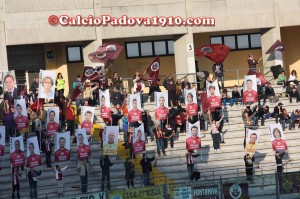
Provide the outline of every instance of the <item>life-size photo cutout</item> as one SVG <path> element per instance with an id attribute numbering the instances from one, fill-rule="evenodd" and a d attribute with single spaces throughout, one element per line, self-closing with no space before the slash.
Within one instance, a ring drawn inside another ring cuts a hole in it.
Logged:
<path id="1" fill-rule="evenodd" d="M 37 136 L 33 136 L 35 137 L 28 138 L 27 145 L 27 167 L 29 168 L 33 168 L 41 165 L 41 161 L 40 150 L 38 142 Z"/>
<path id="2" fill-rule="evenodd" d="M 56 72 L 57 71 L 49 70 L 40 70 L 39 78 L 39 91 L 38 96 L 39 98 L 54 99 L 55 91 Z"/>
<path id="3" fill-rule="evenodd" d="M 243 102 L 246 103 L 253 103 L 258 101 L 257 97 L 258 97 L 257 91 L 257 87 L 256 76 L 254 75 L 246 75 L 248 76 L 244 76 L 243 91 Z"/>
<path id="4" fill-rule="evenodd" d="M 82 106 L 81 117 L 81 128 L 82 128 L 86 129 L 86 133 L 87 135 L 91 135 L 92 133 L 93 124 L 95 109 L 95 107 L 86 106 Z"/>
<path id="5" fill-rule="evenodd" d="M 273 151 L 277 151 L 284 152 L 287 150 L 288 150 L 287 144 L 285 139 L 284 130 L 283 132 L 281 125 L 279 123 L 275 123 L 273 124 L 269 124 L 269 131 L 272 144 L 272 147 Z"/>
<path id="6" fill-rule="evenodd" d="M 54 147 L 55 145 L 55 151 L 54 155 L 55 159 L 55 162 L 60 162 L 69 161 L 70 159 L 70 132 L 68 131 L 66 132 L 56 132 L 55 135 L 55 142 Z"/>
<path id="7" fill-rule="evenodd" d="M 5 138 L 6 134 L 5 130 L 5 126 L 0 126 L 0 156 L 4 156 L 5 148 Z"/>
<path id="8" fill-rule="evenodd" d="M 54 133 L 59 131 L 60 126 L 59 123 L 59 107 L 52 107 L 47 110 L 47 122 L 46 126 L 47 136 L 54 136 Z"/>
<path id="9" fill-rule="evenodd" d="M 119 126 L 106 126 L 104 131 L 103 134 L 103 155 L 116 155 L 117 153 L 118 144 Z"/>
<path id="10" fill-rule="evenodd" d="M 168 117 L 169 110 L 168 107 L 168 93 L 167 91 L 165 92 L 155 92 L 155 106 L 156 104 L 155 112 L 155 116 L 156 120 L 166 120 Z"/>
<path id="11" fill-rule="evenodd" d="M 218 81 L 216 79 L 214 82 L 210 83 L 207 80 L 206 83 L 207 83 L 206 86 L 207 98 L 209 103 L 210 109 L 211 112 L 216 111 L 214 110 L 218 107 L 222 107 L 221 99 L 221 95 L 219 89 Z"/>
<path id="12" fill-rule="evenodd" d="M 106 119 L 112 118 L 111 117 L 111 113 L 110 102 L 110 98 L 109 89 L 107 89 L 104 91 L 103 91 L 100 89 L 99 88 L 100 110 L 101 118 Z"/>
<path id="13" fill-rule="evenodd" d="M 133 143 L 132 148 L 133 146 L 133 153 L 136 154 L 145 152 L 146 148 L 145 150 L 145 139 L 144 124 L 142 123 L 138 128 L 134 128 Z"/>
<path id="14" fill-rule="evenodd" d="M 4 91 L 3 86 L 3 71 L 0 71 L 0 85 Z"/>
<path id="15" fill-rule="evenodd" d="M 251 154 L 249 155 L 253 156 L 256 150 L 258 142 L 259 142 L 260 136 L 260 132 L 259 130 L 255 130 L 249 129 L 247 130 L 246 143 L 246 154 Z"/>
<path id="16" fill-rule="evenodd" d="M 18 137 L 11 137 L 10 140 L 10 157 L 11 163 L 13 167 L 19 167 L 24 166 L 25 162 L 24 145 L 23 139 L 23 135 L 22 135 Z"/>
<path id="17" fill-rule="evenodd" d="M 26 108 L 25 99 L 21 99 L 17 100 L 14 100 L 14 105 L 15 113 L 14 111 L 15 123 L 15 127 L 17 130 L 21 130 L 25 128 L 28 128 L 28 117 Z"/>
<path id="18" fill-rule="evenodd" d="M 187 114 L 189 117 L 193 116 L 197 116 L 198 114 L 198 110 L 197 99 L 196 90 L 194 89 L 185 89 L 185 98 L 186 110 Z"/>
<path id="19" fill-rule="evenodd" d="M 77 148 L 78 157 L 79 159 L 84 158 L 89 158 L 91 156 L 91 152 L 89 144 L 88 139 L 86 132 L 86 129 L 82 128 L 84 129 L 76 129 Z"/>
<path id="20" fill-rule="evenodd" d="M 211 95 L 215 96 L 217 96 L 221 97 L 221 94 L 219 88 L 218 81 L 216 80 L 211 83 L 207 81 L 206 82 L 206 89 L 208 99 Z M 215 88 L 214 93 L 211 93 L 209 88 L 210 86 L 214 86 Z"/>
<path id="21" fill-rule="evenodd" d="M 200 127 L 200 123 L 199 121 L 193 124 L 186 122 L 186 149 L 189 150 L 196 150 L 201 149 L 201 138 Z"/>
<path id="22" fill-rule="evenodd" d="M 11 71 L 2 71 L 2 75 L 4 95 L 4 100 L 9 100 L 10 104 L 13 105 L 14 99 L 16 99 L 18 98 L 18 94 L 16 80 L 15 71 L 13 70 L 9 70 Z"/>
<path id="23" fill-rule="evenodd" d="M 2 73 L 2 79 L 3 87 L 4 91 L 12 91 L 13 88 L 17 88 L 15 72 L 15 70 L 12 70 L 8 71 L 4 71 L 0 72 Z"/>
<path id="24" fill-rule="evenodd" d="M 133 122 L 142 121 L 142 114 L 141 103 L 140 94 L 138 93 L 136 94 L 130 94 L 129 97 L 129 103 L 128 116 L 129 122 Z"/>

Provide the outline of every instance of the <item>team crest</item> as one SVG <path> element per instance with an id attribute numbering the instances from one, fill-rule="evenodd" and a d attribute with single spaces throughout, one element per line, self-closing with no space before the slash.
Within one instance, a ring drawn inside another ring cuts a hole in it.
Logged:
<path id="1" fill-rule="evenodd" d="M 107 46 L 106 47 L 106 51 L 108 52 L 112 52 L 117 50 L 117 49 L 116 45 L 111 44 Z"/>
<path id="2" fill-rule="evenodd" d="M 237 184 L 233 184 L 230 188 L 229 192 L 231 197 L 234 199 L 239 199 L 241 197 L 242 193 L 241 187 Z"/>
<path id="3" fill-rule="evenodd" d="M 202 47 L 200 51 L 204 54 L 207 54 L 212 53 L 213 49 L 212 51 L 212 48 L 208 47 L 203 47 L 203 49 Z"/>
<path id="4" fill-rule="evenodd" d="M 155 71 L 159 70 L 160 66 L 159 68 L 159 63 L 158 62 L 154 62 L 151 66 L 151 70 L 154 71 Z"/>
<path id="5" fill-rule="evenodd" d="M 92 76 L 95 72 L 95 70 L 93 69 L 87 69 L 85 72 L 85 76 L 90 77 L 88 76 Z M 98 57 L 98 53 L 96 56 Z"/>

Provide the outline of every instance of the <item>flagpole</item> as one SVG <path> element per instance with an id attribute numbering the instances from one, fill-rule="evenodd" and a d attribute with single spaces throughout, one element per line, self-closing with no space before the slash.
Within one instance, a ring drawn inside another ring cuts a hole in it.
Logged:
<path id="1" fill-rule="evenodd" d="M 107 68 L 105 72 L 106 74 L 111 67 L 113 63 L 111 61 L 110 64 L 108 68 Z M 104 66 L 105 68 L 105 65 Z"/>

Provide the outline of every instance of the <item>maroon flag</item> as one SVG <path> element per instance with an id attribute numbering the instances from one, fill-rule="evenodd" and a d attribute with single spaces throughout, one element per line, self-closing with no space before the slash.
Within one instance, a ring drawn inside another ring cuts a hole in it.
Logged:
<path id="1" fill-rule="evenodd" d="M 81 93 L 82 91 L 81 92 L 81 87 L 79 84 L 75 89 L 71 97 L 71 100 L 73 100 L 77 98 Z"/>
<path id="2" fill-rule="evenodd" d="M 284 45 L 280 42 L 282 41 L 277 40 L 267 51 L 265 54 L 270 54 L 274 52 L 275 51 L 280 51 L 282 54 L 284 51 Z"/>
<path id="3" fill-rule="evenodd" d="M 154 60 L 152 61 L 148 67 L 147 66 L 146 72 L 149 74 L 150 78 L 154 77 L 158 77 L 159 75 L 160 64 L 160 60 L 159 56 L 156 56 Z"/>
<path id="4" fill-rule="evenodd" d="M 207 94 L 206 93 L 202 93 L 201 96 L 201 101 L 200 99 L 201 103 L 201 104 L 203 112 L 205 112 L 209 109 L 210 105 L 210 103 L 207 98 Z"/>
<path id="5" fill-rule="evenodd" d="M 105 67 L 100 66 L 93 68 L 95 67 L 90 66 L 86 66 L 85 65 L 83 74 L 82 76 L 82 80 L 80 81 L 85 82 L 85 80 L 89 79 L 90 81 L 97 80 L 99 78 L 98 71 L 100 71 Z"/>
<path id="6" fill-rule="evenodd" d="M 267 82 L 267 80 L 262 76 L 260 72 L 257 72 L 250 70 L 249 71 L 247 74 L 248 75 L 256 75 L 256 78 L 260 80 L 262 86 L 264 86 Z"/>
<path id="7" fill-rule="evenodd" d="M 118 58 L 124 47 L 115 43 L 106 43 L 101 46 L 94 52 L 90 54 L 89 55 L 89 59 L 93 62 L 97 62 L 104 63 L 105 66 L 107 62 L 112 62 Z"/>
<path id="8" fill-rule="evenodd" d="M 198 55 L 199 57 L 204 56 L 213 61 L 217 63 L 223 63 L 224 61 L 231 49 L 227 46 L 222 44 L 208 44 L 201 47 L 197 48 L 196 53 L 197 57 Z"/>

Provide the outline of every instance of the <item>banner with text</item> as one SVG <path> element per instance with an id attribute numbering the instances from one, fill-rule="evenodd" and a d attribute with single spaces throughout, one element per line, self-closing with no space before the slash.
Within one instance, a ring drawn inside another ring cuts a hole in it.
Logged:
<path id="1" fill-rule="evenodd" d="M 164 197 L 164 191 L 163 186 L 151 186 L 153 187 L 135 188 L 136 189 L 120 190 L 110 191 L 108 195 L 109 195 L 109 199 L 163 199 Z"/>

